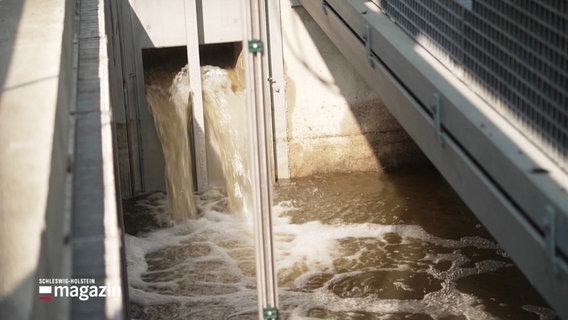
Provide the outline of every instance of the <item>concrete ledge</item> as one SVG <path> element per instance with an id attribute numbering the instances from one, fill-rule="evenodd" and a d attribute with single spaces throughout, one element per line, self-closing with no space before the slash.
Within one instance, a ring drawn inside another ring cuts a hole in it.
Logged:
<path id="1" fill-rule="evenodd" d="M 363 135 L 319 137 L 312 139 L 293 140 L 289 142 L 289 149 L 290 155 L 289 162 L 291 175 L 296 178 L 321 173 L 338 172 L 389 171 L 418 164 L 424 164 L 428 161 L 409 136 L 403 132 L 395 131 L 367 133 Z"/>
<path id="2" fill-rule="evenodd" d="M 95 279 L 97 286 L 122 286 L 121 261 L 121 234 L 118 215 L 114 175 L 114 151 L 112 135 L 112 115 L 110 109 L 108 52 L 105 25 L 105 0 L 89 1 L 80 1 L 79 54 L 79 64 L 77 90 L 76 128 L 73 191 L 73 231 L 72 235 L 73 253 L 73 277 Z M 108 296 L 104 298 L 90 299 L 86 301 L 73 300 L 70 317 L 78 319 L 122 319 L 126 317 L 123 301 L 123 297 Z"/>

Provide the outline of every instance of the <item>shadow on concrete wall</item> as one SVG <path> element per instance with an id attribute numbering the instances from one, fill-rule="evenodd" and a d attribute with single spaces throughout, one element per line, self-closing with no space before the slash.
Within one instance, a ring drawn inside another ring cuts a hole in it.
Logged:
<path id="1" fill-rule="evenodd" d="M 294 12 L 297 14 L 314 43 L 333 78 L 333 82 L 324 78 L 308 64 L 304 62 L 303 66 L 312 73 L 313 77 L 317 79 L 325 86 L 331 88 L 337 88 L 347 101 L 352 114 L 359 126 L 361 132 L 367 140 L 368 144 L 372 149 L 381 170 L 387 172 L 405 168 L 429 166 L 430 162 L 415 143 L 381 102 L 380 98 L 367 101 L 360 98 L 360 93 L 368 94 L 371 90 L 367 85 L 354 92 L 352 78 L 345 75 L 345 66 L 350 64 L 346 57 L 339 63 L 332 63 L 342 56 L 341 52 L 335 47 L 303 7 L 299 6 L 294 8 Z M 291 42 L 291 38 L 284 33 L 284 41 Z M 291 54 L 300 55 L 297 51 Z M 364 83 L 361 77 L 360 83 Z M 357 72 L 353 68 L 353 73 Z"/>
<path id="2" fill-rule="evenodd" d="M 8 72 L 11 65 L 14 48 L 22 13 L 23 8 L 25 1 L 14 0 L 0 1 L 0 89 L 1 87 L 0 98 L 2 97 L 2 92 L 7 89 L 10 89 L 4 87 Z"/>

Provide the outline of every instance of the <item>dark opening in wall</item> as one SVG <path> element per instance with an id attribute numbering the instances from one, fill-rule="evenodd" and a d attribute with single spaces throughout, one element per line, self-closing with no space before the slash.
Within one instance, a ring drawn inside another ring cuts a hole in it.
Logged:
<path id="1" fill-rule="evenodd" d="M 171 72 L 178 72 L 181 68 L 187 64 L 187 51 L 185 46 L 181 47 L 175 47 L 142 49 L 143 66 L 145 75 L 152 71 Z"/>
<path id="2" fill-rule="evenodd" d="M 145 74 L 150 71 L 154 71 L 159 70 L 163 72 L 177 72 L 187 64 L 187 51 L 185 46 L 180 47 L 154 48 L 142 49 L 143 64 Z M 201 45 L 199 51 L 201 66 L 208 65 L 212 65 L 228 69 L 234 69 L 243 45 L 239 42 L 231 42 L 229 43 L 222 43 Z"/>
<path id="3" fill-rule="evenodd" d="M 200 63 L 202 66 L 207 65 L 212 65 L 220 67 L 226 69 L 230 69 L 234 68 L 237 62 L 240 53 L 243 45 L 239 42 L 233 42 L 231 43 L 224 43 L 204 45 L 200 45 Z"/>

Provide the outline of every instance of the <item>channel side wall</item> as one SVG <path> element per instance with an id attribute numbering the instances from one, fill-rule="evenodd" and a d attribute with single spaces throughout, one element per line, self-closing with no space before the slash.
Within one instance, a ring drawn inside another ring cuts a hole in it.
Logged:
<path id="1" fill-rule="evenodd" d="M 38 278 L 67 278 L 71 276 L 71 247 L 69 241 L 69 185 L 70 181 L 69 164 L 69 142 L 70 114 L 74 107 L 75 86 L 74 73 L 74 1 L 56 0 L 33 0 L 25 1 L 10 0 L 0 2 L 0 240 L 0 319 L 65 319 L 69 309 L 69 299 L 40 301 L 38 293 Z"/>
<path id="2" fill-rule="evenodd" d="M 107 41 L 104 19 L 105 1 L 45 0 L 8 0 L 0 2 L 0 300 L 0 319 L 101 319 L 120 319 L 125 317 L 124 296 L 90 298 L 86 301 L 52 295 L 50 300 L 40 300 L 39 285 L 53 285 L 49 280 L 80 278 L 94 280 L 97 286 L 122 285 L 120 220 L 116 201 L 113 138 L 109 95 Z"/>
<path id="3" fill-rule="evenodd" d="M 299 6 L 290 6 L 290 1 L 281 1 L 283 37 L 283 53 L 286 75 L 287 119 L 275 119 L 275 121 L 287 121 L 288 155 L 290 177 L 298 177 L 330 172 L 373 171 L 394 170 L 401 167 L 424 164 L 428 161 L 416 145 L 382 103 L 380 97 L 373 92 L 348 61 L 338 50 L 303 7 Z"/>

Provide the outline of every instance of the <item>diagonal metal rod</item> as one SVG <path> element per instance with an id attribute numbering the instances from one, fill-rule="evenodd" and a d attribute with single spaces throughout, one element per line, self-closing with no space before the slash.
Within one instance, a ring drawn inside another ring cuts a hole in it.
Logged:
<path id="1" fill-rule="evenodd" d="M 272 230 L 272 196 L 271 192 L 272 184 L 270 158 L 270 134 L 271 114 L 268 90 L 267 33 L 265 0 L 242 0 L 244 10 L 243 15 L 245 27 L 243 46 L 245 61 L 245 71 L 247 82 L 247 97 L 249 129 L 252 199 L 256 246 L 256 266 L 259 315 L 259 319 L 277 319 L 277 287 L 274 264 L 274 256 Z"/>

